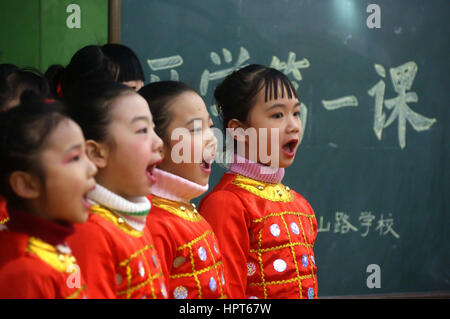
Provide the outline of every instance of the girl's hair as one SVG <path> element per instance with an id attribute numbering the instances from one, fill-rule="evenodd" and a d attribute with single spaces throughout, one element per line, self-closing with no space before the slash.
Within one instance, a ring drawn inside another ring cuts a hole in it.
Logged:
<path id="1" fill-rule="evenodd" d="M 162 81 L 148 84 L 141 88 L 138 92 L 146 100 L 149 105 L 155 125 L 155 132 L 164 142 L 168 143 L 170 135 L 167 130 L 172 119 L 171 113 L 168 107 L 167 108 L 168 103 L 181 94 L 185 92 L 197 92 L 186 84 L 182 82 L 174 81 Z"/>
<path id="2" fill-rule="evenodd" d="M 16 65 L 8 63 L 4 63 L 0 64 L 0 83 L 3 83 L 9 75 L 15 72 L 20 69 L 16 66 Z"/>
<path id="3" fill-rule="evenodd" d="M 3 109 L 12 101 L 16 99 L 20 99 L 24 96 L 30 95 L 33 96 L 38 96 L 44 99 L 48 97 L 50 93 L 50 89 L 47 81 L 39 71 L 33 68 L 24 68 L 20 69 L 11 67 L 3 68 L 3 76 L 0 80 L 0 110 Z M 11 107 L 16 105 L 9 105 Z"/>
<path id="4" fill-rule="evenodd" d="M 23 171 L 36 174 L 40 179 L 43 184 L 45 184 L 45 175 L 39 157 L 46 144 L 46 141 L 51 133 L 58 125 L 61 122 L 68 119 L 66 112 L 65 106 L 59 102 L 47 99 L 42 101 L 39 96 L 30 96 L 18 106 L 1 113 L 0 114 L 0 194 L 5 197 L 8 202 L 13 204 L 21 201 L 20 199 L 11 188 L 9 181 L 10 175 L 15 171 Z"/>
<path id="5" fill-rule="evenodd" d="M 118 71 L 115 65 L 103 52 L 100 46 L 94 45 L 88 45 L 77 51 L 73 56 L 69 64 L 61 72 L 60 87 L 61 91 L 59 96 L 63 98 L 72 91 L 76 91 L 78 90 L 87 83 L 103 81 L 116 81 Z"/>
<path id="6" fill-rule="evenodd" d="M 61 85 L 60 84 L 64 70 L 64 66 L 63 66 L 59 64 L 56 64 L 49 66 L 44 75 L 47 80 L 49 84 L 51 96 L 54 98 L 59 98 L 58 91 L 58 85 Z"/>
<path id="7" fill-rule="evenodd" d="M 137 94 L 132 88 L 120 83 L 111 81 L 105 82 L 90 82 L 85 85 L 79 87 L 79 90 L 70 92 L 66 98 L 69 109 L 69 114 L 78 124 L 81 128 L 86 140 L 91 139 L 100 142 L 106 141 L 108 137 L 108 126 L 111 122 L 111 112 L 113 101 L 117 98 L 126 94 Z"/>
<path id="8" fill-rule="evenodd" d="M 143 70 L 139 60 L 133 50 L 126 46 L 121 44 L 115 44 L 112 43 L 103 45 L 101 49 L 106 56 L 115 64 L 118 71 L 118 76 L 116 80 L 120 82 L 132 81 L 141 80 L 145 83 L 145 78 Z"/>
<path id="9" fill-rule="evenodd" d="M 218 111 L 222 118 L 224 130 L 225 131 L 230 120 L 236 119 L 242 122 L 247 121 L 248 114 L 254 105 L 257 94 L 263 89 L 265 89 L 265 101 L 277 99 L 280 92 L 282 98 L 287 93 L 288 98 L 298 98 L 296 91 L 294 87 L 286 75 L 276 69 L 256 64 L 252 64 L 233 72 L 224 79 L 222 83 L 218 85 L 214 92 L 214 96 L 217 104 Z"/>

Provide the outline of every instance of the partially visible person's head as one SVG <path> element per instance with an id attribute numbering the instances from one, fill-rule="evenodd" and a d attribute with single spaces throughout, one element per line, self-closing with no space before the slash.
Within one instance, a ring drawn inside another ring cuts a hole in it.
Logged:
<path id="1" fill-rule="evenodd" d="M 237 143 L 243 143 L 246 154 L 239 154 L 248 158 L 250 154 L 250 149 L 256 149 L 256 158 L 249 159 L 268 165 L 275 164 L 264 162 L 261 157 L 261 145 L 265 143 L 268 158 L 277 160 L 279 167 L 289 167 L 292 163 L 301 137 L 300 104 L 294 87 L 286 75 L 276 69 L 260 65 L 252 64 L 236 71 L 227 76 L 216 88 L 214 94 L 219 112 L 221 116 L 224 130 L 229 129 L 237 130 L 238 129 L 247 130 L 252 127 L 256 133 L 256 140 L 252 141 L 248 136 L 239 139 L 239 134 L 235 135 Z M 261 132 L 265 132 L 262 136 Z"/>
<path id="2" fill-rule="evenodd" d="M 0 68 L 2 74 L 0 80 L 0 110 L 6 110 L 18 105 L 19 105 L 22 95 L 37 95 L 44 99 L 49 97 L 50 89 L 47 81 L 40 72 L 32 68 L 26 68 L 20 69 L 10 65 Z"/>
<path id="3" fill-rule="evenodd" d="M 70 108 L 70 114 L 81 127 L 86 138 L 87 154 L 97 167 L 99 171 L 96 177 L 98 183 L 115 193 L 125 198 L 149 195 L 154 182 L 153 169 L 161 160 L 160 152 L 162 145 L 162 141 L 154 131 L 153 119 L 146 101 L 130 87 L 117 82 L 99 82 L 97 83 L 88 83 L 78 91 L 68 97 Z"/>
<path id="4" fill-rule="evenodd" d="M 164 160 L 158 167 L 163 170 L 179 176 L 201 185 L 208 184 L 212 163 L 215 156 L 217 145 L 217 140 L 211 128 L 213 123 L 202 98 L 194 90 L 184 83 L 175 81 L 164 81 L 147 84 L 138 92 L 147 100 L 154 119 L 156 132 L 164 140 Z M 176 134 L 176 130 L 187 133 L 186 135 Z"/>
<path id="5" fill-rule="evenodd" d="M 35 96 L 34 98 L 22 103 L 18 106 L 0 114 L 0 194 L 5 197 L 9 205 L 25 209 L 46 219 L 74 223 L 87 221 L 89 203 L 87 199 L 87 194 L 95 185 L 94 176 L 96 172 L 95 166 L 90 162 L 85 153 L 85 141 L 80 127 L 66 115 L 65 106 L 53 100 L 42 100 Z"/>
<path id="6" fill-rule="evenodd" d="M 117 81 L 122 83 L 132 88 L 137 91 L 144 85 L 145 79 L 144 73 L 141 65 L 135 53 L 128 47 L 124 45 L 120 44 L 116 44 L 110 43 L 102 46 L 102 50 L 107 57 L 115 64 L 118 71 Z"/>
<path id="7" fill-rule="evenodd" d="M 89 45 L 82 48 L 75 53 L 68 64 L 61 73 L 59 97 L 65 99 L 66 95 L 71 94 L 71 91 L 78 91 L 80 87 L 84 86 L 88 83 L 104 81 L 116 81 L 118 74 L 118 70 L 115 64 L 103 52 L 100 46 L 94 45 Z"/>

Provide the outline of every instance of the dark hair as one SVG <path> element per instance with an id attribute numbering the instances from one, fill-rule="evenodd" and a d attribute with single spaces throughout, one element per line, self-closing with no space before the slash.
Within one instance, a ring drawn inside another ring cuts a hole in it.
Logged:
<path id="1" fill-rule="evenodd" d="M 167 130 L 172 119 L 171 113 L 167 105 L 168 103 L 181 94 L 185 92 L 197 92 L 186 84 L 182 82 L 174 81 L 162 81 L 148 84 L 141 88 L 138 92 L 145 99 L 149 105 L 155 125 L 155 132 L 161 139 L 167 143 L 169 140 L 169 136 Z"/>
<path id="2" fill-rule="evenodd" d="M 61 84 L 61 89 L 63 98 L 72 91 L 77 91 L 82 86 L 86 85 L 86 83 L 104 81 L 115 81 L 117 77 L 117 69 L 115 65 L 103 52 L 100 46 L 94 45 L 88 45 L 77 51 L 73 56 L 71 60 L 62 73 Z"/>
<path id="3" fill-rule="evenodd" d="M 39 71 L 33 68 L 16 69 L 9 67 L 9 74 L 4 70 L 5 77 L 0 80 L 0 109 L 3 109 L 15 99 L 19 99 L 18 104 L 22 97 L 31 94 L 32 96 L 36 95 L 44 99 L 48 97 L 50 92 L 49 86 L 47 81 Z M 10 108 L 17 105 L 9 105 Z"/>
<path id="4" fill-rule="evenodd" d="M 58 125 L 61 122 L 68 119 L 66 112 L 65 106 L 59 102 L 52 100 L 47 100 L 31 99 L 15 107 L 0 114 L 0 194 L 5 197 L 8 202 L 13 204 L 21 200 L 10 187 L 9 178 L 12 172 L 17 171 L 24 171 L 36 174 L 44 184 L 44 173 L 39 159 L 39 155 L 45 146 L 45 142 L 51 133 Z"/>
<path id="5" fill-rule="evenodd" d="M 214 92 L 214 96 L 217 104 L 218 111 L 222 118 L 224 130 L 226 130 L 228 122 L 233 119 L 245 122 L 251 109 L 254 105 L 257 94 L 264 88 L 265 90 L 265 101 L 277 99 L 280 88 L 283 98 L 285 90 L 289 98 L 295 97 L 298 98 L 294 87 L 286 75 L 276 69 L 256 64 L 252 64 L 233 72 L 224 79 L 222 83 L 217 86 Z"/>
<path id="6" fill-rule="evenodd" d="M 20 69 L 16 66 L 16 65 L 8 63 L 2 63 L 4 64 L 0 64 L 0 83 L 1 83 L 6 80 L 7 77 L 11 74 Z"/>
<path id="7" fill-rule="evenodd" d="M 49 66 L 44 75 L 47 80 L 49 84 L 50 89 L 50 93 L 53 98 L 60 98 L 58 94 L 58 85 L 61 85 L 60 84 L 64 70 L 65 69 L 62 65 L 58 64 L 54 64 L 54 65 Z"/>
<path id="8" fill-rule="evenodd" d="M 70 116 L 78 123 L 82 130 L 86 140 L 90 139 L 101 142 L 106 141 L 108 134 L 108 126 L 111 121 L 111 107 L 114 100 L 122 95 L 136 93 L 132 88 L 120 83 L 111 81 L 105 82 L 91 82 L 79 87 L 79 90 L 70 93 L 66 98 L 69 109 Z"/>
<path id="9" fill-rule="evenodd" d="M 3 109 L 4 105 L 6 105 L 8 100 L 10 100 L 11 92 L 10 84 L 8 81 L 8 77 L 19 69 L 18 67 L 12 64 L 4 63 L 6 64 L 0 64 L 0 109 Z"/>
<path id="10" fill-rule="evenodd" d="M 121 44 L 110 43 L 102 46 L 102 51 L 109 59 L 115 63 L 118 70 L 118 76 L 116 80 L 119 82 L 142 80 L 145 83 L 145 78 L 143 70 L 139 60 L 133 50 L 126 46 Z"/>

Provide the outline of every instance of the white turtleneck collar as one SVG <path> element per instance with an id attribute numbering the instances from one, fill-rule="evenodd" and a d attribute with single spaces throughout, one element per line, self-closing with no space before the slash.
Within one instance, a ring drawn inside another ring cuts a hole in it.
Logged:
<path id="1" fill-rule="evenodd" d="M 99 184 L 97 184 L 94 190 L 90 191 L 88 195 L 89 200 L 95 204 L 102 206 L 111 210 L 120 215 L 126 222 L 130 226 L 139 231 L 144 229 L 146 221 L 146 217 L 151 207 L 151 203 L 145 196 L 137 197 L 128 200 L 110 191 Z"/>

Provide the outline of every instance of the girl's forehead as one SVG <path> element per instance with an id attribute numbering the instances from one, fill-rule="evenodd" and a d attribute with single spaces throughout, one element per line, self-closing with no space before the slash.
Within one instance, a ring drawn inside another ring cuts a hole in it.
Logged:
<path id="1" fill-rule="evenodd" d="M 197 93 L 191 91 L 187 91 L 182 93 L 173 99 L 167 106 L 170 112 L 174 118 L 182 119 L 186 119 L 192 117 L 192 116 L 201 114 L 206 115 L 210 115 L 207 111 L 206 106 L 203 100 Z"/>
<path id="2" fill-rule="evenodd" d="M 151 115 L 149 107 L 145 99 L 136 93 L 129 93 L 121 96 L 115 99 L 111 106 L 111 110 L 112 120 L 116 120 L 129 122 L 130 121 L 137 116 L 147 116 L 151 120 Z"/>
<path id="3" fill-rule="evenodd" d="M 43 151 L 64 152 L 71 147 L 76 144 L 80 144 L 84 143 L 84 137 L 80 127 L 73 120 L 69 119 L 64 119 L 59 123 L 49 135 L 46 140 L 43 146 Z"/>

